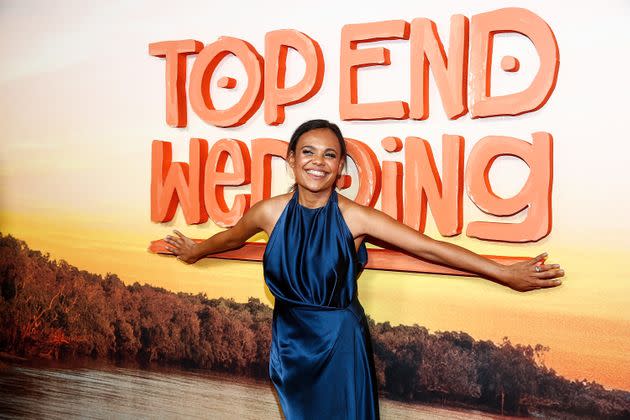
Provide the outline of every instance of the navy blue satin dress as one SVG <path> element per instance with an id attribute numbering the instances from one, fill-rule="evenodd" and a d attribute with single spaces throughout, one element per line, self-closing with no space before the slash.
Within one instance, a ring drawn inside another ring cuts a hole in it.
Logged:
<path id="1" fill-rule="evenodd" d="M 364 244 L 356 251 L 352 235 L 338 207 L 337 193 L 334 189 L 325 206 L 313 209 L 299 205 L 297 189 L 283 211 L 270 236 L 263 258 L 265 281 L 275 298 L 273 316 L 269 374 L 277 392 L 284 415 L 288 420 L 301 419 L 379 419 L 377 385 L 370 336 L 364 311 L 357 298 L 357 280 L 367 261 L 367 251 Z"/>

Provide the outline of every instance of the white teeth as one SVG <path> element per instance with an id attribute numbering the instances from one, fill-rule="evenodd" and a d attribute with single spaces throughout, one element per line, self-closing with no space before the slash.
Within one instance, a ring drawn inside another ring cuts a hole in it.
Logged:
<path id="1" fill-rule="evenodd" d="M 307 173 L 312 174 L 316 176 L 324 176 L 325 174 L 324 172 L 315 170 L 307 170 Z"/>

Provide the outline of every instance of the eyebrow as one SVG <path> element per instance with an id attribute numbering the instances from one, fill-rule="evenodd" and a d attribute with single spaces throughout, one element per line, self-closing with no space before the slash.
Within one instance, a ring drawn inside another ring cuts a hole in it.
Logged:
<path id="1" fill-rule="evenodd" d="M 324 152 L 331 151 L 336 153 L 339 153 L 336 149 L 332 148 L 327 148 L 323 151 L 326 151 Z M 315 148 L 314 146 L 310 145 L 305 145 L 301 147 L 301 151 L 302 150 L 306 148 Z"/>

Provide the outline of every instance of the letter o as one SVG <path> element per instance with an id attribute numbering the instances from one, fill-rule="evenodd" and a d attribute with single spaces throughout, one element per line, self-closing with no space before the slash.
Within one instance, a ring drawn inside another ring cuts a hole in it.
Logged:
<path id="1" fill-rule="evenodd" d="M 251 44 L 237 38 L 229 37 L 221 37 L 216 41 L 204 47 L 196 59 L 191 71 L 189 89 L 189 96 L 192 109 L 201 119 L 210 124 L 220 127 L 230 127 L 242 125 L 256 112 L 262 103 L 263 95 L 262 89 L 263 59 Z M 240 60 L 245 69 L 248 81 L 246 90 L 239 101 L 231 107 L 223 110 L 216 109 L 213 104 L 210 92 L 210 80 L 216 68 L 223 58 L 229 54 L 233 54 Z"/>

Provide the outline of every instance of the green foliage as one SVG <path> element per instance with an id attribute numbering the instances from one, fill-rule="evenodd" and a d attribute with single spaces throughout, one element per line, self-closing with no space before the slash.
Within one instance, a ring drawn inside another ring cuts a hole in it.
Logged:
<path id="1" fill-rule="evenodd" d="M 271 337 L 272 309 L 253 297 L 246 304 L 223 298 L 210 299 L 204 294 L 173 293 L 162 288 L 136 283 L 126 286 L 114 273 L 101 276 L 78 270 L 64 261 L 51 261 L 50 256 L 29 249 L 25 242 L 0 234 L 0 350 L 21 356 L 41 356 L 53 358 L 84 356 L 174 364 L 266 378 Z M 532 346 L 514 345 L 506 338 L 498 345 L 488 341 L 476 341 L 464 332 L 430 332 L 422 326 L 391 326 L 389 322 L 376 323 L 368 317 L 379 384 L 382 392 L 391 398 L 408 401 L 439 401 L 451 404 L 463 404 L 515 414 L 541 413 L 569 413 L 599 417 L 630 418 L 630 392 L 606 390 L 594 382 L 566 380 L 539 362 L 547 348 L 541 345 Z"/>

